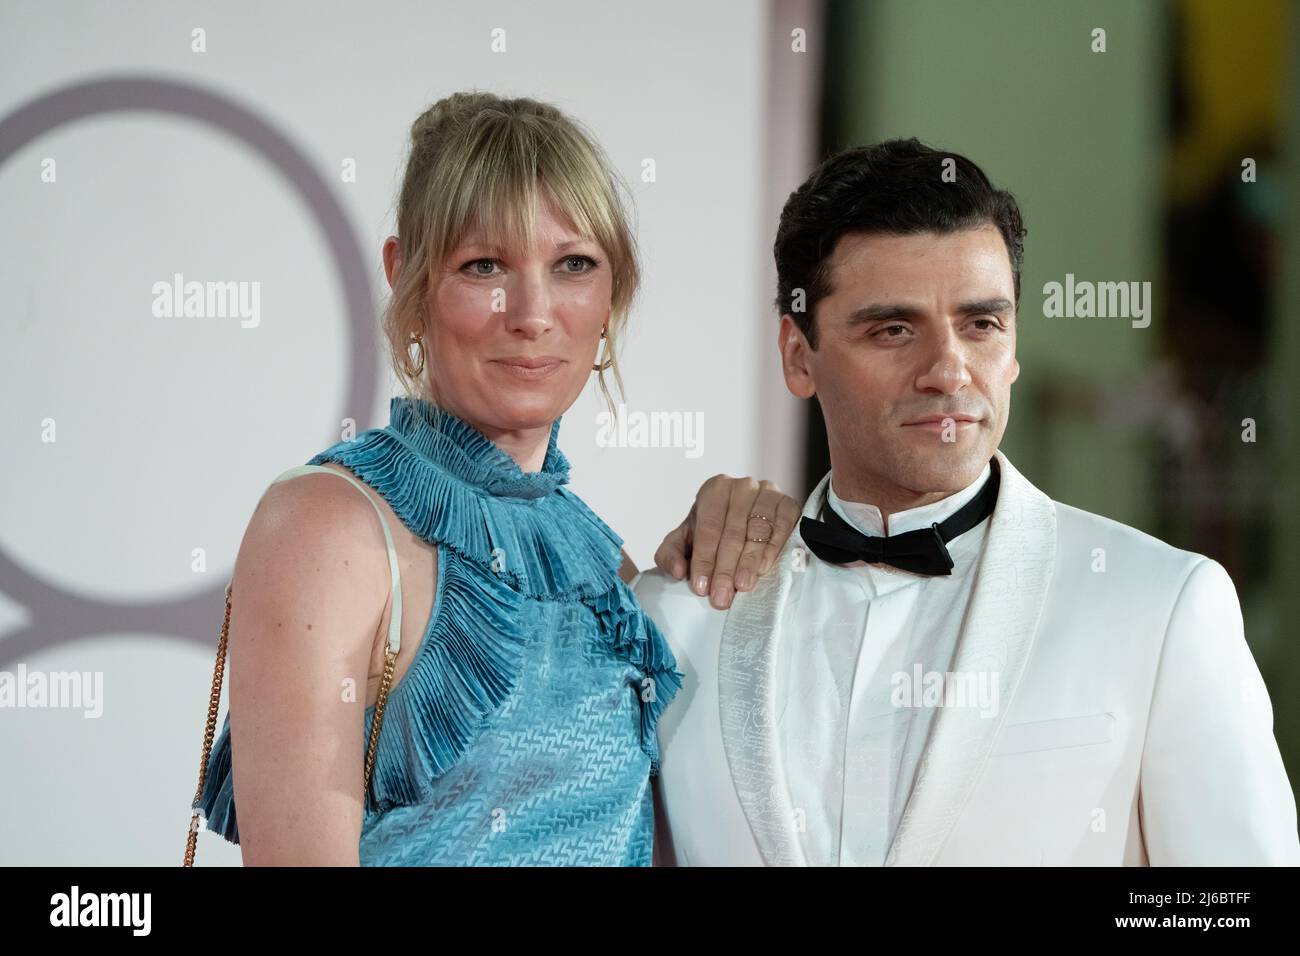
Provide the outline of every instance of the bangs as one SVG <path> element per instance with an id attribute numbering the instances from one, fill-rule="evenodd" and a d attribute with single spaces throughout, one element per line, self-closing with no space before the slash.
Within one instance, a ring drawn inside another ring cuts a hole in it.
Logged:
<path id="1" fill-rule="evenodd" d="M 451 170 L 451 181 L 444 184 L 446 222 L 436 224 L 432 233 L 442 241 L 435 244 L 433 261 L 440 263 L 457 247 L 472 236 L 497 249 L 534 248 L 537 238 L 540 210 L 549 203 L 558 217 L 576 235 L 599 244 L 609 257 L 619 253 L 617 203 L 599 163 L 584 143 L 551 126 L 517 121 L 492 122 L 489 116 L 486 120 L 465 130 L 472 141 L 466 145 L 464 164 Z"/>

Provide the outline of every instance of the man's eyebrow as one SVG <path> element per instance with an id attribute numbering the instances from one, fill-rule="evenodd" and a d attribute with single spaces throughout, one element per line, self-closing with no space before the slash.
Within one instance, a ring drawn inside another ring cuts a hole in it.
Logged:
<path id="1" fill-rule="evenodd" d="M 893 320 L 911 320 L 926 315 L 925 310 L 913 305 L 901 303 L 878 303 L 856 309 L 849 314 L 846 321 L 849 326 L 868 324 L 874 322 Z M 997 297 L 988 299 L 976 300 L 960 304 L 957 308 L 957 313 L 962 315 L 979 314 L 999 314 L 1013 311 L 1013 303 L 1005 298 Z"/>
<path id="2" fill-rule="evenodd" d="M 1014 304 L 1009 300 L 999 297 L 977 300 L 963 304 L 958 307 L 959 314 L 965 315 L 982 313 L 997 314 L 1005 313 L 1014 311 Z"/>
<path id="3" fill-rule="evenodd" d="M 854 310 L 847 318 L 847 324 L 851 326 L 866 324 L 878 321 L 915 318 L 923 314 L 923 310 L 914 306 L 894 303 L 877 303 Z"/>

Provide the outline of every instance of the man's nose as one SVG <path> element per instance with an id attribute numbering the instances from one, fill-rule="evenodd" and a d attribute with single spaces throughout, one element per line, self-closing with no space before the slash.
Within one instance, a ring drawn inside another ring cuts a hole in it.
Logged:
<path id="1" fill-rule="evenodd" d="M 933 349 L 926 359 L 926 365 L 917 378 L 917 388 L 923 391 L 935 391 L 945 394 L 952 394 L 959 391 L 971 382 L 964 353 L 954 334 L 950 332 L 937 341 Z"/>

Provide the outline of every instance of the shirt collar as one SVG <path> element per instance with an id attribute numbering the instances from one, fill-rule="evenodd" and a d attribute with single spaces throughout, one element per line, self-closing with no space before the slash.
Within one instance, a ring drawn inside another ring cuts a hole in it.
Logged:
<path id="1" fill-rule="evenodd" d="M 938 501 L 892 514 L 889 519 L 889 536 L 929 527 L 934 522 L 941 522 L 959 510 L 975 496 L 991 474 L 991 466 L 987 463 L 977 478 L 963 489 Z M 833 473 L 828 488 L 828 505 L 850 524 L 863 533 L 874 536 L 884 536 L 884 523 L 882 513 L 876 506 L 866 503 L 845 500 L 839 497 L 834 488 L 834 478 Z"/>

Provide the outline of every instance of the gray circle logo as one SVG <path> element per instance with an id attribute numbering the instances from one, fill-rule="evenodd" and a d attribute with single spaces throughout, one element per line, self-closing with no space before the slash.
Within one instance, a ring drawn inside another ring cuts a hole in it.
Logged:
<path id="1" fill-rule="evenodd" d="M 160 112 L 199 120 L 233 136 L 271 163 L 309 207 L 329 246 L 339 278 L 349 320 L 351 365 L 345 409 L 368 409 L 378 380 L 378 355 L 375 347 L 373 306 L 366 259 L 331 188 L 305 155 L 282 131 L 234 100 L 183 82 L 146 76 L 124 76 L 72 84 L 28 102 L 0 120 L 0 166 L 23 147 L 47 132 L 90 116 L 127 111 Z M 0 549 L 0 583 L 11 598 L 31 611 L 32 621 L 0 640 L 0 667 L 57 644 L 98 633 L 121 632 L 176 636 L 210 647 L 224 606 L 224 584 L 185 599 L 146 604 L 99 600 L 68 591 L 31 574 Z M 212 622 L 212 631 L 196 632 L 195 622 Z"/>

